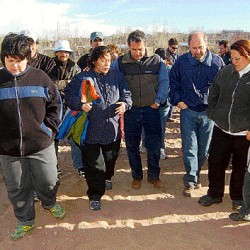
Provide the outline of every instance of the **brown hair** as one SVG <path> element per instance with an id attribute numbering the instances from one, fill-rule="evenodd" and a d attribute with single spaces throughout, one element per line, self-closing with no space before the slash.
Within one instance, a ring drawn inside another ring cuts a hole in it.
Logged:
<path id="1" fill-rule="evenodd" d="M 246 39 L 242 39 L 237 41 L 231 45 L 231 50 L 235 50 L 238 51 L 241 56 L 248 58 L 249 62 L 250 60 L 250 41 Z"/>

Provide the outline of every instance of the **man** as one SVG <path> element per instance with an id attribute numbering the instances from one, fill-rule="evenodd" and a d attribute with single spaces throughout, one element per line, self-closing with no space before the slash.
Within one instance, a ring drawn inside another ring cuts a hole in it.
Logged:
<path id="1" fill-rule="evenodd" d="M 52 72 L 51 77 L 53 81 L 58 87 L 63 103 L 63 115 L 66 111 L 66 106 L 64 98 L 65 96 L 64 90 L 67 85 L 76 74 L 80 73 L 80 69 L 69 57 L 73 51 L 70 47 L 69 41 L 65 40 L 60 40 L 55 43 L 55 56 L 53 60 L 56 66 Z M 77 171 L 80 176 L 84 176 L 84 170 L 82 161 L 81 150 L 78 144 L 73 141 L 72 137 L 69 137 L 69 141 L 71 146 L 71 155 L 74 167 Z M 56 150 L 58 156 L 58 141 L 56 138 L 55 142 Z"/>
<path id="2" fill-rule="evenodd" d="M 81 68 L 82 72 L 85 68 L 90 66 L 89 64 L 89 60 L 91 53 L 93 49 L 104 44 L 103 40 L 103 36 L 102 32 L 92 32 L 90 36 L 90 42 L 91 48 L 89 52 L 85 54 L 81 57 L 79 59 L 77 63 L 77 65 Z"/>
<path id="3" fill-rule="evenodd" d="M 48 56 L 41 54 L 37 51 L 38 47 L 38 43 L 36 35 L 28 30 L 24 30 L 19 33 L 22 35 L 24 35 L 28 37 L 28 40 L 30 44 L 31 52 L 31 56 L 29 59 L 29 65 L 35 68 L 40 69 L 43 71 L 51 78 L 51 74 L 55 66 L 55 64 L 53 60 Z"/>
<path id="4" fill-rule="evenodd" d="M 169 39 L 168 43 L 168 47 L 166 51 L 166 57 L 168 65 L 171 65 L 172 66 L 178 58 L 179 56 L 178 52 L 178 48 L 179 44 L 177 39 L 176 38 L 173 38 Z"/>
<path id="5" fill-rule="evenodd" d="M 169 79 L 167 69 L 165 64 L 157 54 L 150 57 L 146 56 L 145 51 L 145 33 L 139 30 L 136 30 L 129 34 L 127 41 L 130 51 L 123 56 L 119 57 L 113 64 L 113 67 L 123 73 L 131 91 L 133 105 L 131 109 L 124 114 L 124 123 L 125 139 L 129 161 L 132 171 L 132 188 L 137 189 L 141 188 L 141 182 L 143 178 L 142 164 L 140 155 L 139 146 L 141 138 L 142 128 L 143 127 L 145 131 L 145 145 L 147 149 L 148 181 L 157 188 L 162 188 L 164 183 L 159 179 L 160 171 L 159 165 L 161 142 L 161 123 L 160 119 L 159 106 L 166 101 Z"/>
<path id="6" fill-rule="evenodd" d="M 11 234 L 11 239 L 16 240 L 22 238 L 34 228 L 35 213 L 34 200 L 34 191 L 36 191 L 41 201 L 42 206 L 50 211 L 53 216 L 58 219 L 62 219 L 65 215 L 65 211 L 56 201 L 56 196 L 59 184 L 58 180 L 56 164 L 57 162 L 53 142 L 60 123 L 60 118 L 61 106 L 59 102 L 59 95 L 56 87 L 47 75 L 43 72 L 28 65 L 28 60 L 31 54 L 30 45 L 27 37 L 22 35 L 14 34 L 10 34 L 5 37 L 2 43 L 1 50 L 1 60 L 4 66 L 0 71 L 0 163 L 7 188 L 9 198 L 12 204 L 17 221 L 17 225 L 15 229 Z"/>
<path id="7" fill-rule="evenodd" d="M 180 124 L 182 143 L 183 156 L 186 173 L 183 178 L 184 182 L 184 186 L 183 195 L 187 197 L 192 197 L 193 190 L 200 188 L 200 171 L 205 161 L 208 151 L 213 126 L 213 122 L 207 117 L 207 106 L 208 89 L 216 75 L 218 71 L 222 68 L 224 64 L 221 58 L 207 49 L 207 36 L 202 32 L 193 32 L 188 36 L 189 52 L 179 57 L 173 66 L 170 72 L 170 92 L 169 94 L 172 105 L 177 106 L 180 110 Z"/>
<path id="8" fill-rule="evenodd" d="M 223 60 L 226 66 L 227 65 L 231 63 L 230 52 L 230 46 L 228 41 L 226 40 L 223 40 L 219 41 L 219 54 Z"/>

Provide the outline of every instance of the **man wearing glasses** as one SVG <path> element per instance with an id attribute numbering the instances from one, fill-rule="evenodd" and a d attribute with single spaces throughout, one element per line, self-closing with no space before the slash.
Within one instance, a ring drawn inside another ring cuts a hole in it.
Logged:
<path id="1" fill-rule="evenodd" d="M 168 64 L 172 66 L 175 62 L 179 56 L 179 55 L 177 51 L 178 51 L 178 42 L 176 38 L 171 38 L 168 42 L 168 49 L 166 51 L 166 56 Z"/>
<path id="2" fill-rule="evenodd" d="M 103 38 L 103 36 L 102 32 L 92 32 L 90 36 L 90 42 L 91 48 L 89 52 L 85 54 L 81 57 L 79 59 L 77 62 L 77 64 L 81 69 L 82 72 L 86 67 L 89 67 L 89 60 L 91 53 L 93 49 L 99 46 L 104 45 Z"/>

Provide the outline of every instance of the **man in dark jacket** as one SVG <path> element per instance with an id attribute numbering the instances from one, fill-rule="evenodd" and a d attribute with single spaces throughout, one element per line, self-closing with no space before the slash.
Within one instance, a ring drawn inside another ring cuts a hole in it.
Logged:
<path id="1" fill-rule="evenodd" d="M 90 36 L 90 42 L 91 48 L 89 52 L 85 54 L 81 57 L 79 59 L 77 62 L 77 65 L 81 68 L 82 72 L 87 66 L 88 68 L 90 67 L 89 63 L 89 59 L 92 51 L 93 49 L 104 44 L 103 41 L 103 36 L 102 32 L 92 32 Z"/>
<path id="2" fill-rule="evenodd" d="M 131 91 L 133 104 L 131 110 L 127 111 L 124 116 L 124 123 L 125 139 L 129 161 L 132 171 L 132 188 L 137 189 L 141 188 L 141 182 L 143 178 L 143 173 L 139 147 L 143 127 L 145 131 L 145 146 L 147 149 L 147 157 L 148 171 L 147 175 L 149 183 L 153 184 L 153 186 L 160 189 L 164 186 L 162 181 L 159 179 L 160 173 L 159 162 L 160 158 L 161 138 L 161 123 L 160 119 L 159 106 L 165 102 L 167 98 L 168 86 L 169 81 L 167 68 L 160 56 L 156 54 L 150 57 L 146 56 L 145 49 L 145 33 L 139 30 L 135 30 L 129 34 L 127 41 L 130 51 L 123 56 L 118 58 L 113 64 L 113 68 L 123 73 Z"/>
<path id="3" fill-rule="evenodd" d="M 180 123 L 182 142 L 182 146 L 184 162 L 186 173 L 183 178 L 184 182 L 184 186 L 183 195 L 187 197 L 192 197 L 193 190 L 200 187 L 200 171 L 205 161 L 207 155 L 212 133 L 213 123 L 207 116 L 208 96 L 208 89 L 217 73 L 224 65 L 222 59 L 207 49 L 207 38 L 205 34 L 201 32 L 192 32 L 189 36 L 188 40 L 189 48 L 189 52 L 179 57 L 173 66 L 170 71 L 170 91 L 169 95 L 172 105 L 177 106 L 180 110 Z"/>
<path id="4" fill-rule="evenodd" d="M 60 123 L 60 118 L 61 106 L 59 102 L 59 94 L 56 87 L 47 75 L 42 71 L 29 66 L 28 61 L 31 53 L 29 41 L 26 36 L 14 34 L 10 34 L 5 37 L 2 43 L 1 54 L 1 60 L 4 66 L 0 71 L 0 163 L 7 188 L 9 198 L 13 206 L 14 212 L 17 219 L 17 225 L 15 229 L 11 234 L 11 239 L 16 240 L 22 238 L 34 228 L 35 211 L 34 208 L 34 191 L 36 191 L 41 201 L 42 206 L 50 211 L 55 218 L 60 219 L 64 217 L 65 213 L 64 209 L 56 202 L 56 194 L 58 189 L 57 162 L 53 142 Z"/>

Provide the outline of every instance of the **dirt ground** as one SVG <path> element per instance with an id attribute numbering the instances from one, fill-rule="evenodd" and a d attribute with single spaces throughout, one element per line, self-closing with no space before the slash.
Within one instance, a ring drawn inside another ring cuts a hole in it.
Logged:
<path id="1" fill-rule="evenodd" d="M 182 194 L 183 184 L 182 179 L 184 172 L 181 149 L 181 143 L 179 127 L 179 114 L 177 110 L 173 116 L 175 122 L 167 124 L 166 138 L 168 159 L 161 160 L 161 178 L 166 186 L 161 190 L 156 189 L 146 181 L 146 154 L 142 155 L 145 172 L 141 190 L 135 190 L 131 189 L 131 173 L 124 144 L 121 150 L 113 180 L 113 190 L 107 191 L 102 200 L 102 210 L 98 211 L 89 210 L 86 192 L 86 183 L 82 177 L 78 176 L 71 163 L 70 148 L 65 141 L 61 143 L 59 164 L 63 172 L 58 195 L 58 200 L 66 210 L 65 220 L 57 221 L 36 202 L 36 226 L 32 233 L 23 239 L 16 241 L 10 240 L 10 234 L 16 224 L 11 205 L 8 200 L 3 178 L 0 173 L 0 250 L 61 249 L 115 249 L 137 249 L 242 249 L 249 249 L 250 243 L 250 222 L 233 222 L 227 216 L 232 212 L 231 201 L 228 195 L 228 185 L 231 171 L 227 170 L 226 181 L 226 191 L 223 203 L 204 208 L 197 204 L 198 198 L 207 192 L 207 165 L 203 168 L 201 175 L 202 189 L 196 191 L 194 198 L 185 198 Z"/>

